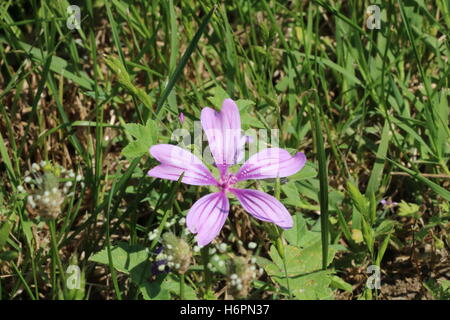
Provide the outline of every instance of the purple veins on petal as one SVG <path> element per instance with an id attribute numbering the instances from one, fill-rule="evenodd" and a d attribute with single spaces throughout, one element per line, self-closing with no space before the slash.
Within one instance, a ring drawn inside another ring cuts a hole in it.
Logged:
<path id="1" fill-rule="evenodd" d="M 264 192 L 258 190 L 242 189 L 230 189 L 230 191 L 237 197 L 243 208 L 256 218 L 265 221 L 274 223 L 287 230 L 293 226 L 293 221 L 291 216 L 282 203 L 272 196 Z"/>
<path id="2" fill-rule="evenodd" d="M 237 151 L 237 155 L 236 159 L 237 163 L 241 163 L 244 158 L 245 154 L 245 148 L 246 144 L 250 144 L 254 143 L 255 139 L 253 136 L 245 135 L 240 137 L 240 143 Z"/>
<path id="3" fill-rule="evenodd" d="M 161 162 L 161 164 L 151 169 L 148 173 L 149 176 L 176 181 L 184 173 L 183 179 L 180 182 L 193 185 L 217 185 L 217 181 L 207 167 L 192 153 L 177 146 L 166 144 L 158 144 L 160 145 L 155 145 L 150 148 L 150 154 L 156 159 Z"/>
<path id="4" fill-rule="evenodd" d="M 210 243 L 220 232 L 228 215 L 229 209 L 229 202 L 224 192 L 218 192 L 203 196 L 203 197 L 196 201 L 189 211 L 186 219 L 187 227 L 191 233 L 197 234 L 196 238 L 199 245 L 204 246 Z"/>
<path id="5" fill-rule="evenodd" d="M 251 179 L 262 179 L 282 177 L 286 177 L 294 174 L 303 168 L 306 162 L 306 158 L 304 154 L 300 152 L 293 156 L 290 155 L 288 151 L 278 148 L 267 148 L 251 156 L 241 167 L 237 173 L 236 176 L 239 181 Z"/>
<path id="6" fill-rule="evenodd" d="M 238 108 L 234 101 L 230 99 L 225 99 L 220 112 L 208 107 L 202 109 L 201 116 L 201 123 L 207 137 L 210 149 L 217 166 L 221 165 L 230 166 L 238 162 L 239 152 L 241 148 L 241 127 L 240 116 Z"/>

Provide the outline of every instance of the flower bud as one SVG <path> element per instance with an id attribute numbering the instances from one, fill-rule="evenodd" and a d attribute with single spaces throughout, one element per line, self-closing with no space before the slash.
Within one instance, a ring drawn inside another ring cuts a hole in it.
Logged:
<path id="1" fill-rule="evenodd" d="M 163 245 L 165 254 L 170 257 L 170 261 L 174 269 L 180 274 L 184 274 L 188 269 L 190 265 L 192 254 L 191 250 L 188 244 L 182 239 L 177 237 L 171 232 L 166 232 L 162 237 L 163 241 Z"/>
<path id="2" fill-rule="evenodd" d="M 241 256 L 235 257 L 230 260 L 227 266 L 228 281 L 231 285 L 230 286 L 230 293 L 233 297 L 238 298 L 247 298 L 249 291 L 251 282 L 255 275 L 254 265 L 249 262 L 249 259 Z"/>

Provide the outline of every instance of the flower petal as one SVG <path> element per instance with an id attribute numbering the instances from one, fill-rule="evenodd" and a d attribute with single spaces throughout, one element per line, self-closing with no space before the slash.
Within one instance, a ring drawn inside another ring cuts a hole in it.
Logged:
<path id="1" fill-rule="evenodd" d="M 159 161 L 162 163 L 148 171 L 148 175 L 153 177 L 177 181 L 184 171 L 184 175 L 181 182 L 193 185 L 217 185 L 218 183 L 205 165 L 192 153 L 177 146 L 166 144 L 158 144 L 160 145 L 155 145 L 150 148 L 150 154 Z"/>
<path id="2" fill-rule="evenodd" d="M 241 126 L 239 110 L 235 102 L 231 99 L 225 99 L 220 112 L 208 107 L 202 109 L 201 116 L 201 121 L 203 129 L 208 139 L 210 149 L 214 159 L 218 168 L 225 166 L 226 167 L 238 163 L 239 150 L 241 147 Z"/>
<path id="3" fill-rule="evenodd" d="M 244 209 L 256 218 L 265 221 L 272 222 L 285 229 L 290 229 L 293 225 L 293 221 L 291 216 L 282 203 L 272 196 L 264 192 L 258 190 L 242 189 L 229 189 L 237 197 Z"/>
<path id="4" fill-rule="evenodd" d="M 261 179 L 282 177 L 286 177 L 294 174 L 303 168 L 306 162 L 306 158 L 304 154 L 300 152 L 293 156 L 290 155 L 288 151 L 278 148 L 267 148 L 251 156 L 240 168 L 236 175 L 237 180 L 239 181 L 251 179 Z"/>
<path id="5" fill-rule="evenodd" d="M 190 232 L 197 234 L 196 238 L 199 245 L 204 246 L 210 243 L 220 232 L 228 215 L 229 209 L 229 202 L 224 192 L 217 192 L 204 196 L 195 202 L 189 211 L 186 220 L 187 226 Z"/>

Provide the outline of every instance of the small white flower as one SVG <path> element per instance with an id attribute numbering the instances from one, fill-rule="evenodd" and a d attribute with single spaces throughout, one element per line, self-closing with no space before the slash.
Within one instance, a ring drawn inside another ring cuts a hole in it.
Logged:
<path id="1" fill-rule="evenodd" d="M 165 265 L 159 265 L 158 268 L 159 271 L 163 271 L 165 269 Z"/>
<path id="2" fill-rule="evenodd" d="M 156 258 L 156 260 L 162 260 L 166 259 L 166 255 L 163 253 L 159 253 Z"/>
<path id="3" fill-rule="evenodd" d="M 170 250 L 173 248 L 172 245 L 168 244 L 167 243 L 167 248 Z"/>
<path id="4" fill-rule="evenodd" d="M 254 257 L 251 258 L 251 263 L 254 264 L 256 263 L 256 258 Z"/>
<path id="5" fill-rule="evenodd" d="M 215 261 L 219 261 L 220 259 L 221 258 L 217 255 L 214 255 L 212 259 Z"/>
<path id="6" fill-rule="evenodd" d="M 67 181 L 65 184 L 65 187 L 68 188 L 72 187 L 73 183 L 71 181 Z"/>
<path id="7" fill-rule="evenodd" d="M 201 249 L 198 245 L 195 245 L 193 249 L 195 253 L 196 252 L 200 252 L 200 248 Z"/>
<path id="8" fill-rule="evenodd" d="M 210 270 L 211 269 L 213 268 L 213 265 L 210 263 L 208 263 L 207 266 Z"/>
<path id="9" fill-rule="evenodd" d="M 250 249 L 255 249 L 257 246 L 258 245 L 254 242 L 249 242 L 248 247 Z"/>
<path id="10" fill-rule="evenodd" d="M 83 178 L 83 176 L 79 175 L 76 176 L 76 181 L 78 182 L 82 180 Z"/>
<path id="11" fill-rule="evenodd" d="M 224 265 L 224 261 L 222 260 L 218 262 L 218 265 L 221 267 L 225 266 Z"/>
<path id="12" fill-rule="evenodd" d="M 26 176 L 24 180 L 26 183 L 30 183 L 32 180 L 32 178 L 28 176 L 27 177 Z"/>
<path id="13" fill-rule="evenodd" d="M 234 280 L 238 278 L 238 275 L 234 273 L 235 274 L 233 274 L 229 277 Z"/>
<path id="14" fill-rule="evenodd" d="M 46 166 L 46 161 L 41 161 L 40 163 L 40 167 L 43 168 Z"/>
<path id="15" fill-rule="evenodd" d="M 36 203 L 35 203 L 32 195 L 30 195 L 27 197 L 27 201 L 29 205 L 33 208 L 37 207 L 36 206 Z"/>
<path id="16" fill-rule="evenodd" d="M 219 251 L 223 252 L 222 253 L 226 251 L 227 249 L 227 244 L 225 243 L 220 243 L 219 246 Z"/>
<path id="17" fill-rule="evenodd" d="M 32 171 L 38 171 L 40 168 L 38 164 L 34 163 L 33 163 L 31 167 L 32 169 Z"/>
<path id="18" fill-rule="evenodd" d="M 178 263 L 175 265 L 175 269 L 179 269 L 181 265 Z"/>
<path id="19" fill-rule="evenodd" d="M 18 192 L 23 193 L 24 191 L 24 190 L 23 186 L 19 185 L 17 188 Z"/>
<path id="20" fill-rule="evenodd" d="M 209 250 L 209 254 L 214 255 L 212 254 L 216 253 L 216 249 L 214 248 L 210 248 Z"/>
<path id="21" fill-rule="evenodd" d="M 46 191 L 44 193 L 44 197 L 48 197 L 50 194 L 50 192 Z"/>
<path id="22" fill-rule="evenodd" d="M 239 284 L 238 283 L 237 288 L 239 291 L 243 289 L 243 288 L 242 284 Z"/>
<path id="23" fill-rule="evenodd" d="M 53 189 L 52 187 L 52 193 L 56 194 L 58 192 L 58 188 L 54 187 Z"/>
<path id="24" fill-rule="evenodd" d="M 181 225 L 185 224 L 186 220 L 184 217 L 182 218 L 177 222 L 180 224 Z"/>

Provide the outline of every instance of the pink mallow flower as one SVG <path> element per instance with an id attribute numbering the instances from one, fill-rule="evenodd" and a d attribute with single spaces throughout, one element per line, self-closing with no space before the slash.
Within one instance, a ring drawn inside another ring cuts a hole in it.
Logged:
<path id="1" fill-rule="evenodd" d="M 306 162 L 305 154 L 299 152 L 292 156 L 285 150 L 278 148 L 267 148 L 251 156 L 239 169 L 236 174 L 229 172 L 229 168 L 239 162 L 243 155 L 244 144 L 248 140 L 241 135 L 241 126 L 239 110 L 234 101 L 230 99 L 225 99 L 220 112 L 208 107 L 202 109 L 201 116 L 201 123 L 208 139 L 210 150 L 220 174 L 218 181 L 200 159 L 190 152 L 176 146 L 168 144 L 153 145 L 150 149 L 150 154 L 161 163 L 149 171 L 148 176 L 176 181 L 184 173 L 181 183 L 193 185 L 215 186 L 219 191 L 204 196 L 194 203 L 188 213 L 186 221 L 189 231 L 196 235 L 197 242 L 201 247 L 209 244 L 220 232 L 231 208 L 226 194 L 230 193 L 237 197 L 244 209 L 256 218 L 264 221 L 271 222 L 285 229 L 290 229 L 293 225 L 292 217 L 282 203 L 272 196 L 264 192 L 257 190 L 234 188 L 238 182 L 253 179 L 264 179 L 291 176 L 303 168 Z"/>

